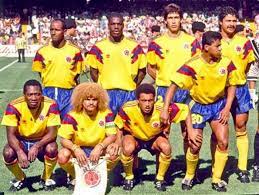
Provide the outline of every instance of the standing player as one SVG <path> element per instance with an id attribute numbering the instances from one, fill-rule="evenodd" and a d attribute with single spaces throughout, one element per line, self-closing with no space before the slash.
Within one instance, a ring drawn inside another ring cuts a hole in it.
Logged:
<path id="1" fill-rule="evenodd" d="M 32 70 L 39 73 L 41 77 L 43 85 L 44 85 L 43 94 L 57 101 L 62 118 L 70 109 L 70 98 L 72 94 L 73 88 L 77 85 L 78 81 L 77 80 L 82 69 L 82 58 L 80 50 L 74 45 L 68 42 L 64 38 L 65 28 L 64 21 L 60 19 L 56 19 L 51 22 L 50 28 L 51 38 L 50 43 L 40 48 L 37 52 L 32 65 Z"/>
<path id="2" fill-rule="evenodd" d="M 90 161 L 93 163 L 97 163 L 101 155 L 104 155 L 108 152 L 107 147 L 116 140 L 116 131 L 117 133 L 113 120 L 114 116 L 108 108 L 108 94 L 99 84 L 93 83 L 82 83 L 75 88 L 72 95 L 71 102 L 73 108 L 63 119 L 60 129 L 58 130 L 58 134 L 61 138 L 61 144 L 63 147 L 59 152 L 58 157 L 58 161 L 60 165 L 65 171 L 69 173 L 72 178 L 68 183 L 70 186 L 74 184 L 75 174 L 74 166 L 70 161 L 71 157 L 75 157 L 80 165 L 85 165 Z M 107 163 L 107 168 L 109 172 L 116 164 L 118 157 L 110 153 L 110 158 Z"/>
<path id="3" fill-rule="evenodd" d="M 27 46 L 27 41 L 26 41 L 24 33 L 20 32 L 22 33 L 19 33 L 19 34 L 15 41 L 15 45 L 18 52 L 18 62 L 25 62 L 25 50 Z"/>
<path id="4" fill-rule="evenodd" d="M 171 146 L 169 140 L 168 140 L 170 125 L 161 126 L 160 123 L 159 118 L 163 103 L 160 101 L 155 102 L 155 88 L 149 84 L 141 84 L 136 90 L 136 96 L 137 100 L 125 103 L 115 118 L 115 123 L 120 130 L 120 133 L 123 134 L 122 145 L 122 151 L 121 160 L 125 173 L 124 190 L 131 191 L 134 186 L 134 176 L 133 172 L 134 156 L 142 149 L 148 150 L 152 155 L 156 154 L 158 158 L 158 169 L 155 182 L 154 181 L 156 189 L 160 191 L 165 191 L 166 189 L 164 177 L 170 165 L 171 159 Z M 170 114 L 170 123 L 185 120 L 188 126 L 189 131 L 191 128 L 191 115 L 190 117 L 188 106 L 183 104 L 173 104 L 169 106 Z"/>
<path id="5" fill-rule="evenodd" d="M 108 27 L 110 32 L 109 37 L 97 43 L 92 47 L 87 56 L 86 63 L 90 68 L 91 76 L 94 82 L 98 82 L 103 88 L 107 90 L 110 98 L 110 107 L 114 114 L 116 114 L 121 106 L 127 101 L 133 100 L 135 98 L 134 91 L 137 85 L 139 85 L 143 79 L 145 75 L 146 69 L 146 60 L 145 55 L 140 45 L 139 45 L 134 41 L 124 37 L 123 32 L 124 25 L 122 15 L 118 13 L 111 13 L 108 19 Z"/>
<path id="6" fill-rule="evenodd" d="M 235 32 L 238 15 L 235 9 L 231 7 L 225 7 L 220 11 L 219 18 L 219 22 L 221 30 L 222 39 L 221 41 L 222 51 L 222 55 L 223 55 L 231 59 L 235 65 L 237 69 L 237 83 L 236 96 L 234 101 L 232 105 L 231 112 L 233 117 L 236 134 L 236 142 L 239 155 L 238 158 L 238 170 L 237 168 L 238 179 L 243 183 L 250 183 L 249 174 L 247 170 L 248 148 L 249 146 L 246 125 L 248 118 L 249 111 L 252 107 L 250 95 L 246 81 L 246 74 L 250 67 L 251 63 L 253 63 L 255 59 L 252 47 L 250 41 L 243 36 L 235 35 Z"/>
<path id="7" fill-rule="evenodd" d="M 208 31 L 203 34 L 202 44 L 203 50 L 201 55 L 194 57 L 183 65 L 172 77 L 172 83 L 166 94 L 165 102 L 161 117 L 162 123 L 168 124 L 167 123 L 169 117 L 168 110 L 171 99 L 174 95 L 178 87 L 190 90 L 190 94 L 192 101 L 190 102 L 193 128 L 191 135 L 188 131 L 189 141 L 189 147 L 187 151 L 186 158 L 187 169 L 185 177 L 182 182 L 182 190 L 190 190 L 193 184 L 193 180 L 198 162 L 200 149 L 202 144 L 203 130 L 208 121 L 216 138 L 217 144 L 216 148 L 214 168 L 212 174 L 212 188 L 217 191 L 226 191 L 226 183 L 221 178 L 224 168 L 228 158 L 228 139 L 229 127 L 228 122 L 230 114 L 230 109 L 235 96 L 235 92 L 236 88 L 235 83 L 235 74 L 236 68 L 232 62 L 227 58 L 221 55 L 221 46 L 220 41 L 222 37 L 219 32 Z M 227 98 L 225 98 L 225 89 L 227 86 Z M 196 139 L 196 143 L 192 141 Z"/>
<path id="8" fill-rule="evenodd" d="M 12 101 L 8 106 L 3 117 L 2 124 L 6 126 L 7 138 L 8 144 L 5 145 L 3 152 L 3 158 L 5 164 L 15 177 L 15 181 L 12 182 L 11 191 L 17 191 L 26 186 L 26 176 L 21 168 L 25 169 L 29 167 L 30 163 L 34 161 L 37 158 L 44 163 L 44 169 L 43 174 L 41 177 L 43 186 L 45 190 L 52 190 L 55 186 L 55 181 L 51 179 L 52 172 L 56 164 L 58 149 L 56 142 L 57 127 L 60 125 L 60 118 L 57 104 L 52 100 L 46 97 L 42 96 L 42 88 L 39 82 L 35 80 L 29 80 L 24 85 L 23 92 L 24 96 Z"/>

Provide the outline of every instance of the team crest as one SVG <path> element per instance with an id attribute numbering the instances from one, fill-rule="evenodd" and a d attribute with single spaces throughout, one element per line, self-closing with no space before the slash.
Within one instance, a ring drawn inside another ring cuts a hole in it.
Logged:
<path id="1" fill-rule="evenodd" d="M 239 46 L 237 46 L 236 49 L 237 52 L 241 52 L 242 50 L 243 49 Z"/>
<path id="2" fill-rule="evenodd" d="M 184 49 L 189 49 L 189 44 L 185 43 L 184 45 Z"/>
<path id="3" fill-rule="evenodd" d="M 125 49 L 127 50 L 124 50 L 124 55 L 128 56 L 129 54 L 129 50 Z"/>
<path id="4" fill-rule="evenodd" d="M 101 121 L 100 119 L 99 124 L 101 127 L 104 127 L 105 123 L 102 119 Z"/>
<path id="5" fill-rule="evenodd" d="M 39 115 L 39 120 L 43 121 L 45 117 L 43 115 Z"/>
<path id="6" fill-rule="evenodd" d="M 69 57 L 66 57 L 66 60 L 69 64 L 72 60 L 71 57 L 67 56 Z"/>
<path id="7" fill-rule="evenodd" d="M 221 75 L 225 75 L 226 73 L 226 69 L 224 67 L 220 67 L 222 68 L 219 68 L 219 74 Z"/>
<path id="8" fill-rule="evenodd" d="M 95 187 L 96 186 L 100 183 L 101 179 L 101 175 L 99 171 L 97 170 L 86 170 L 84 176 L 85 184 L 91 188 L 91 187 Z"/>
<path id="9" fill-rule="evenodd" d="M 157 121 L 154 121 L 152 124 L 153 129 L 154 128 L 158 128 L 160 125 L 161 124 Z"/>

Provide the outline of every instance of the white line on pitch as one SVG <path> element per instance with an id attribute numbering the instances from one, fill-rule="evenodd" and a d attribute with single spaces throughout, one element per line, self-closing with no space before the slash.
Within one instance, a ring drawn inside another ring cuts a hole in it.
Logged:
<path id="1" fill-rule="evenodd" d="M 0 69 L 0 73 L 1 72 L 6 69 L 13 65 L 17 62 L 19 61 L 17 60 L 16 60 L 12 62 Z"/>
<path id="2" fill-rule="evenodd" d="M 15 92 L 22 91 L 22 89 L 0 89 L 0 92 Z"/>

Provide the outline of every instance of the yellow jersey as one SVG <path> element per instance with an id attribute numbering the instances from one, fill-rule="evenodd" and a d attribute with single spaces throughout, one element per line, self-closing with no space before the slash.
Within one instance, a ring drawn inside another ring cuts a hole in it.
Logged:
<path id="1" fill-rule="evenodd" d="M 149 64 L 157 66 L 156 85 L 161 86 L 167 87 L 171 85 L 170 79 L 172 74 L 178 70 L 180 66 L 201 50 L 199 42 L 193 37 L 183 32 L 181 32 L 179 36 L 175 38 L 171 37 L 166 33 L 159 37 L 149 44 L 147 55 L 147 60 Z"/>
<path id="2" fill-rule="evenodd" d="M 117 133 L 114 123 L 114 116 L 110 110 L 107 110 L 102 112 L 100 111 L 98 112 L 96 117 L 93 119 L 83 112 L 78 113 L 74 111 L 70 111 L 64 118 L 62 122 L 61 126 L 58 131 L 58 135 L 63 138 L 70 140 L 75 144 L 80 146 L 93 147 L 100 143 L 105 139 L 106 135 L 112 135 Z"/>
<path id="3" fill-rule="evenodd" d="M 51 43 L 40 48 L 37 52 L 32 65 L 32 71 L 38 72 L 41 74 L 42 80 L 44 87 L 55 87 L 67 89 L 70 89 L 76 86 L 75 77 L 82 72 L 82 63 L 83 59 L 80 50 L 74 45 L 66 41 L 66 44 L 61 48 L 57 48 L 53 47 Z"/>
<path id="4" fill-rule="evenodd" d="M 6 126 L 17 127 L 18 131 L 18 137 L 27 140 L 39 140 L 48 132 L 47 127 L 54 126 L 60 126 L 60 117 L 58 107 L 54 100 L 48 98 L 44 96 L 44 99 L 41 104 L 40 112 L 39 116 L 35 119 L 28 107 L 24 97 L 23 96 L 19 98 L 12 101 L 7 107 L 4 114 L 1 124 Z"/>
<path id="5" fill-rule="evenodd" d="M 119 89 L 126 90 L 130 91 L 135 90 L 136 86 L 134 80 L 138 73 L 139 69 L 142 69 L 146 67 L 146 59 L 145 55 L 141 46 L 134 41 L 124 37 L 119 43 L 112 42 L 107 38 L 101 41 L 96 43 L 91 49 L 87 55 L 86 60 L 86 64 L 91 67 L 98 70 L 98 83 L 105 89 Z"/>
<path id="6" fill-rule="evenodd" d="M 231 85 L 236 85 L 236 78 L 234 72 L 237 68 L 235 66 L 229 58 L 223 57 L 217 62 L 210 64 L 205 61 L 200 55 L 194 57 L 183 65 L 172 77 L 172 82 L 181 88 L 190 90 L 190 94 L 192 99 L 197 102 L 201 104 L 210 104 L 215 102 L 219 99 L 224 97 L 225 91 L 226 86 Z"/>
<path id="7" fill-rule="evenodd" d="M 122 129 L 128 132 L 135 137 L 144 141 L 147 141 L 153 138 L 157 135 L 161 133 L 163 130 L 161 129 L 160 120 L 160 114 L 163 107 L 163 103 L 161 101 L 157 101 L 154 106 L 153 113 L 149 117 L 145 119 L 141 111 L 137 102 L 138 101 L 130 101 L 126 103 L 125 103 L 118 113 L 114 121 L 116 126 L 120 129 Z M 169 109 L 170 117 L 170 121 L 176 123 L 186 119 L 187 116 L 189 111 L 188 106 L 184 104 L 179 104 L 178 103 L 170 105 Z"/>
<path id="8" fill-rule="evenodd" d="M 246 83 L 246 73 L 247 65 L 252 62 L 256 60 L 254 55 L 253 50 L 251 43 L 247 38 L 237 35 L 235 35 L 231 40 L 227 41 L 226 40 L 222 38 L 221 43 L 222 51 L 222 55 L 223 55 L 231 59 L 235 65 L 237 69 L 237 70 L 235 74 L 237 74 L 237 79 L 236 81 L 237 85 L 242 85 Z"/>

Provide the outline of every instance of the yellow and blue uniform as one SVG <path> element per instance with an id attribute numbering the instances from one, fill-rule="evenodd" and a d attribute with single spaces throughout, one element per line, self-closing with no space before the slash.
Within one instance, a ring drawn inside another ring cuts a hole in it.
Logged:
<path id="1" fill-rule="evenodd" d="M 119 43 L 114 43 L 107 38 L 101 41 L 96 43 L 91 49 L 88 54 L 86 60 L 86 64 L 92 68 L 97 69 L 99 74 L 98 78 L 98 82 L 103 88 L 107 90 L 110 98 L 110 107 L 112 111 L 116 114 L 121 106 L 127 101 L 135 99 L 134 91 L 136 87 L 136 83 L 133 81 L 138 74 L 139 69 L 142 69 L 146 67 L 146 59 L 145 55 L 141 46 L 134 41 L 124 37 Z"/>
<path id="2" fill-rule="evenodd" d="M 222 54 L 227 57 L 231 59 L 236 66 L 237 70 L 235 74 L 237 75 L 236 78 L 237 89 L 236 90 L 236 97 L 233 102 L 231 110 L 232 114 L 240 114 L 248 112 L 252 107 L 251 99 L 246 81 L 246 74 L 248 70 L 247 69 L 248 64 L 254 61 L 255 61 L 255 59 L 252 46 L 250 41 L 244 37 L 237 35 L 235 35 L 232 39 L 227 41 L 228 40 L 223 39 L 221 40 Z"/>
<path id="3" fill-rule="evenodd" d="M 171 83 L 170 79 L 172 74 L 178 70 L 182 64 L 183 64 L 187 61 L 193 56 L 200 52 L 201 48 L 199 42 L 193 37 L 183 32 L 181 32 L 179 36 L 176 38 L 169 37 L 167 33 L 157 38 L 149 44 L 147 55 L 147 60 L 149 64 L 157 66 L 156 80 L 157 92 L 157 96 L 162 96 L 164 99 L 167 89 Z M 188 91 L 181 90 L 179 89 L 176 94 L 174 98 L 175 102 L 181 102 L 181 103 L 186 101 L 188 96 Z"/>
<path id="4" fill-rule="evenodd" d="M 231 85 L 236 85 L 236 74 L 233 73 L 237 70 L 235 66 L 229 58 L 223 57 L 219 61 L 212 64 L 207 63 L 200 55 L 194 57 L 183 65 L 172 77 L 172 82 L 174 82 L 177 86 L 181 88 L 190 90 L 190 94 L 192 101 L 190 102 L 191 108 L 193 127 L 203 129 L 207 121 L 218 120 L 220 111 L 224 108 L 225 104 L 225 90 L 226 86 Z"/>
<path id="5" fill-rule="evenodd" d="M 57 48 L 53 47 L 51 43 L 48 44 L 40 48 L 37 52 L 34 59 L 32 67 L 32 71 L 39 72 L 41 76 L 43 85 L 44 86 L 43 93 L 46 96 L 57 101 L 62 118 L 70 109 L 70 98 L 72 94 L 72 90 L 76 85 L 75 78 L 81 73 L 82 69 L 82 63 L 83 59 L 79 48 L 72 44 L 68 42 L 61 48 Z"/>

